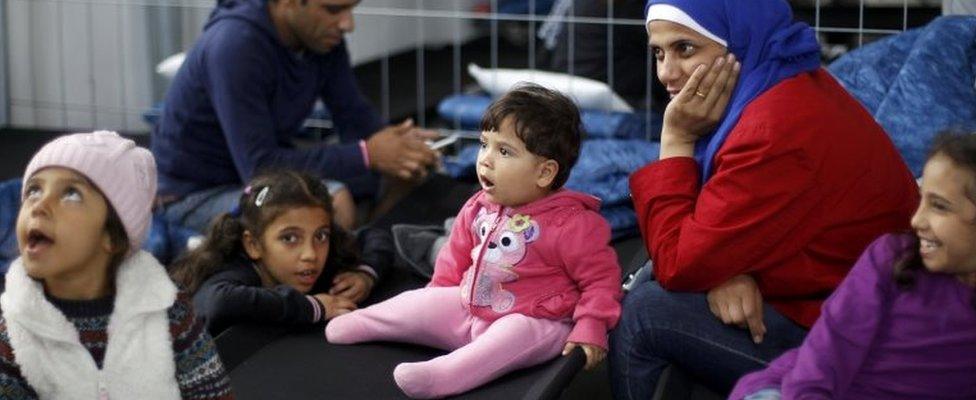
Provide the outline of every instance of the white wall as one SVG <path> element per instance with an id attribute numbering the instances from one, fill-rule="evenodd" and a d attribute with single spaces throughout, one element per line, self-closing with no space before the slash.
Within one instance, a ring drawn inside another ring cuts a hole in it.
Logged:
<path id="1" fill-rule="evenodd" d="M 11 111 L 10 125 L 48 129 L 87 129 L 95 127 L 124 130 L 144 130 L 139 114 L 150 105 L 151 70 L 147 52 L 146 12 L 144 8 L 108 4 L 35 0 L 7 0 L 8 57 Z"/>
<path id="2" fill-rule="evenodd" d="M 6 0 L 6 18 L 0 27 L 8 45 L 7 70 L 10 115 L 9 124 L 16 127 L 65 130 L 113 129 L 136 132 L 148 130 L 141 117 L 142 113 L 163 96 L 166 83 L 154 73 L 155 64 L 171 53 L 189 48 L 203 27 L 214 0 L 191 0 L 179 2 L 183 7 L 173 7 L 174 1 L 80 0 Z M 391 7 L 448 10 L 470 10 L 475 0 L 364 0 L 357 9 L 357 29 L 348 38 L 353 62 L 357 64 L 414 48 L 420 43 L 442 45 L 469 38 L 474 34 L 470 21 L 458 21 L 442 18 L 420 18 L 388 15 Z"/>

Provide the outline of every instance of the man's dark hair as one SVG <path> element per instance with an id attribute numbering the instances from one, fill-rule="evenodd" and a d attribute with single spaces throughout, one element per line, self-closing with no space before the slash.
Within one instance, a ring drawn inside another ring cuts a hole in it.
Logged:
<path id="1" fill-rule="evenodd" d="M 524 142 L 528 151 L 534 154 L 557 162 L 559 170 L 549 189 L 556 190 L 563 186 L 568 179 L 572 168 L 577 161 L 584 132 L 582 128 L 579 110 L 573 101 L 566 96 L 556 91 L 550 90 L 538 85 L 529 83 L 519 85 L 492 104 L 485 113 L 481 123 L 481 131 L 498 131 L 505 120 L 511 117 L 511 123 L 518 138 Z"/>

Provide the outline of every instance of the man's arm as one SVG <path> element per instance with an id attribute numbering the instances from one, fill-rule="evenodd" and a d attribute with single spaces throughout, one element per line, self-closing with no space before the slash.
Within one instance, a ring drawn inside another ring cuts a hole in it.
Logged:
<path id="1" fill-rule="evenodd" d="M 331 58 L 327 66 L 323 68 L 324 83 L 320 96 L 330 111 L 343 143 L 349 143 L 367 138 L 384 127 L 384 123 L 374 108 L 363 96 L 358 86 L 355 75 L 353 73 L 345 41 L 328 53 Z"/>
<path id="2" fill-rule="evenodd" d="M 275 134 L 277 128 L 271 111 L 275 88 L 274 44 L 254 32 L 241 28 L 238 24 L 228 23 L 208 39 L 212 41 L 205 51 L 203 58 L 206 87 L 211 99 L 238 174 L 243 181 L 248 181 L 260 168 L 275 167 L 290 168 L 309 172 L 326 178 L 343 179 L 361 175 L 367 171 L 358 143 L 306 149 L 294 149 L 280 146 L 276 139 Z"/>

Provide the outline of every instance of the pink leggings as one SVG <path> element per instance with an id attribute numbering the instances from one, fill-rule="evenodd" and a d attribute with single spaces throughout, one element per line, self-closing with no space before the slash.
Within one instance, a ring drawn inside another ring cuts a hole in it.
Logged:
<path id="1" fill-rule="evenodd" d="M 514 370 L 538 364 L 557 356 L 564 346 L 572 326 L 568 323 L 529 317 L 521 314 L 510 314 L 492 322 L 475 317 L 461 304 L 459 287 L 435 287 L 408 291 L 381 303 L 337 317 L 329 322 L 326 328 L 326 338 L 330 343 L 347 344 L 371 341 L 392 341 L 412 343 L 452 351 L 447 354 L 424 362 L 399 364 L 394 371 L 394 378 L 398 386 L 408 395 L 414 398 L 435 398 L 461 393 L 481 385 Z"/>

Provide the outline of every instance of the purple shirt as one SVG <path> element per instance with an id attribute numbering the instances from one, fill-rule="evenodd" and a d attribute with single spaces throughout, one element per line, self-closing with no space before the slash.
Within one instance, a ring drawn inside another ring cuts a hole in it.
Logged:
<path id="1" fill-rule="evenodd" d="M 765 388 L 780 388 L 784 399 L 828 398 L 835 399 L 865 399 L 976 398 L 976 311 L 973 307 L 974 289 L 951 275 L 917 271 L 915 285 L 908 289 L 899 289 L 893 280 L 893 265 L 904 251 L 915 244 L 911 235 L 884 235 L 870 245 L 836 291 L 824 304 L 822 314 L 801 346 L 784 354 L 772 362 L 767 369 L 744 376 L 737 384 L 730 398 L 739 399 Z"/>

